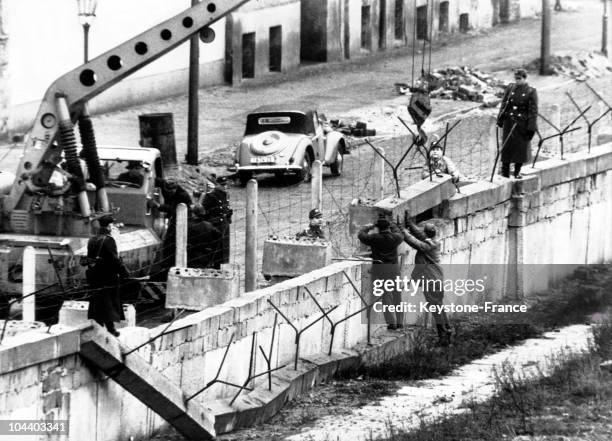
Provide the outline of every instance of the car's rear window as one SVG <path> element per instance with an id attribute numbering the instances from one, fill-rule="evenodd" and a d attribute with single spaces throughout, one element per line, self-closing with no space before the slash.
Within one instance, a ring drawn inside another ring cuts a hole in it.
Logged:
<path id="1" fill-rule="evenodd" d="M 304 114 L 298 113 L 293 113 L 289 114 L 254 114 L 248 115 L 246 124 L 245 135 L 249 135 L 258 134 L 267 131 L 279 131 L 285 133 L 301 133 L 305 134 L 315 132 L 311 122 Z"/>

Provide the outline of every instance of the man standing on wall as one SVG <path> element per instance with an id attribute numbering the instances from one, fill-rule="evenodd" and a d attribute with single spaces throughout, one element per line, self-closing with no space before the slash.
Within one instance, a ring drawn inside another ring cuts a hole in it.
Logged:
<path id="1" fill-rule="evenodd" d="M 437 233 L 437 229 L 433 224 L 429 223 L 425 224 L 423 229 L 419 228 L 407 215 L 406 220 L 407 229 L 403 229 L 404 241 L 417 251 L 415 258 L 415 266 L 411 276 L 413 280 L 422 280 L 424 296 L 429 305 L 442 306 L 444 301 L 443 276 L 443 272 L 440 262 L 440 242 L 436 239 Z M 448 346 L 450 343 L 451 329 L 448 318 L 444 310 L 438 308 L 437 312 L 432 312 L 436 325 L 440 346 Z"/>
<path id="2" fill-rule="evenodd" d="M 373 260 L 372 271 L 372 284 L 376 280 L 394 280 L 400 276 L 400 269 L 398 259 L 398 248 L 403 240 L 403 235 L 400 229 L 396 225 L 391 223 L 384 214 L 380 213 L 376 224 L 365 225 L 358 233 L 358 238 L 362 243 L 371 247 L 371 256 Z M 403 329 L 403 321 L 404 317 L 403 312 L 397 312 L 393 313 L 384 308 L 384 315 L 388 330 Z M 396 286 L 392 291 L 385 291 L 382 297 L 384 305 L 401 305 L 401 294 Z M 370 232 L 377 227 L 378 232 Z"/>
<path id="3" fill-rule="evenodd" d="M 518 179 L 522 178 L 520 172 L 523 163 L 528 162 L 531 158 L 531 141 L 537 130 L 538 103 L 536 89 L 528 85 L 526 80 L 527 74 L 524 69 L 517 69 L 514 74 L 515 82 L 510 84 L 505 92 L 497 119 L 497 125 L 503 129 L 503 143 L 504 147 L 501 153 L 501 175 L 508 178 L 510 174 L 510 163 L 514 163 L 514 177 Z"/>
<path id="4" fill-rule="evenodd" d="M 116 329 L 114 323 L 125 319 L 120 297 L 119 285 L 120 279 L 129 277 L 129 273 L 119 257 L 115 240 L 110 234 L 110 226 L 114 220 L 109 214 L 99 219 L 100 228 L 97 235 L 89 239 L 87 247 L 87 265 L 86 276 L 88 284 L 91 290 L 89 302 L 88 319 L 93 319 L 102 326 L 106 326 L 107 330 L 116 337 L 120 335 Z"/>

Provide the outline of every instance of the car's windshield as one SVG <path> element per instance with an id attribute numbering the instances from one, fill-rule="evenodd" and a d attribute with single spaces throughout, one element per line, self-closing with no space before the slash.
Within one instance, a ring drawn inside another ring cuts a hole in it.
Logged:
<path id="1" fill-rule="evenodd" d="M 258 113 L 249 115 L 248 114 L 245 135 L 253 135 L 268 131 L 279 131 L 285 133 L 302 133 L 300 134 L 314 133 L 314 129 L 312 126 L 312 121 L 305 115 L 301 113 Z"/>

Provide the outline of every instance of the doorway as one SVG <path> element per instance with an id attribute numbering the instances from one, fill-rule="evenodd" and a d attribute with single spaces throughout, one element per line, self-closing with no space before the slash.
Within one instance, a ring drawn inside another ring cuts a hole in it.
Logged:
<path id="1" fill-rule="evenodd" d="M 442 1 L 439 6 L 439 32 L 444 33 L 449 33 L 449 1 Z"/>
<path id="2" fill-rule="evenodd" d="M 242 35 L 242 78 L 254 78 L 255 72 L 255 33 L 254 32 L 250 33 L 246 33 Z"/>
<path id="3" fill-rule="evenodd" d="M 395 0 L 394 23 L 394 31 L 396 40 L 404 40 L 404 9 L 403 0 Z"/>
<path id="4" fill-rule="evenodd" d="M 465 14 L 460 14 L 459 21 L 459 28 L 460 32 L 468 32 L 469 28 L 469 14 L 467 13 L 463 13 Z"/>
<path id="5" fill-rule="evenodd" d="M 427 6 L 417 7 L 417 39 L 422 40 L 427 40 L 428 34 L 427 11 Z"/>
<path id="6" fill-rule="evenodd" d="M 362 49 L 371 50 L 372 46 L 371 20 L 371 12 L 370 5 L 366 5 L 361 7 L 361 45 Z"/>
<path id="7" fill-rule="evenodd" d="M 269 28 L 269 72 L 281 72 L 282 60 L 282 26 L 275 26 Z"/>
<path id="8" fill-rule="evenodd" d="M 378 28 L 379 39 L 378 44 L 380 49 L 384 49 L 386 46 L 386 32 L 387 26 L 386 15 L 386 11 L 387 7 L 386 0 L 379 0 L 380 7 L 379 14 L 379 24 Z"/>

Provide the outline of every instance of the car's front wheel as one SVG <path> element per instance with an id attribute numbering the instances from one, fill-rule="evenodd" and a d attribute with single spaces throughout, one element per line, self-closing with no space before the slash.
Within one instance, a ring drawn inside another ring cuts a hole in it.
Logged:
<path id="1" fill-rule="evenodd" d="M 303 157 L 301 167 L 302 165 L 301 171 L 300 169 L 299 175 L 300 179 L 305 182 L 310 182 L 312 178 L 312 162 L 313 162 L 310 156 L 310 154 L 306 153 Z"/>
<path id="2" fill-rule="evenodd" d="M 343 155 L 340 149 L 338 149 L 335 161 L 334 162 L 330 164 L 330 170 L 332 175 L 335 176 L 339 176 L 342 174 L 343 164 Z"/>
<path id="3" fill-rule="evenodd" d="M 249 171 L 240 171 L 238 174 L 240 182 L 243 187 L 245 187 L 250 179 L 253 177 L 253 173 Z"/>

